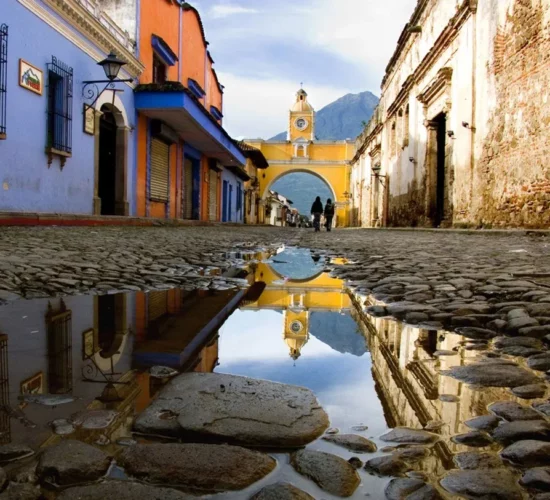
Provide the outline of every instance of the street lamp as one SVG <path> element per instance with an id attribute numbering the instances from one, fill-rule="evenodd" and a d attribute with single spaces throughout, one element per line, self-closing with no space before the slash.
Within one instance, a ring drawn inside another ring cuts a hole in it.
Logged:
<path id="1" fill-rule="evenodd" d="M 110 82 L 117 78 L 121 68 L 128 63 L 118 58 L 112 50 L 108 55 L 108 57 L 96 64 L 103 67 L 105 73 Z"/>
<path id="2" fill-rule="evenodd" d="M 93 108 L 98 99 L 109 87 L 113 92 L 113 101 L 114 99 L 114 93 L 122 90 L 115 90 L 115 83 L 125 83 L 132 82 L 134 79 L 119 79 L 118 76 L 121 68 L 128 63 L 118 58 L 112 50 L 107 57 L 98 63 L 104 70 L 107 80 L 103 80 L 83 81 L 82 95 L 84 99 L 92 101 L 89 107 Z M 100 91 L 97 84 L 106 83 L 105 87 Z"/>

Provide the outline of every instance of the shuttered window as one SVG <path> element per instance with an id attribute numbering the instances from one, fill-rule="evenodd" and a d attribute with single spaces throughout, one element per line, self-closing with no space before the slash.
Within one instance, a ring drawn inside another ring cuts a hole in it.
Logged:
<path id="1" fill-rule="evenodd" d="M 218 181 L 218 175 L 216 171 L 211 169 L 209 172 L 209 221 L 217 221 L 218 217 L 218 205 L 217 201 Z"/>
<path id="2" fill-rule="evenodd" d="M 149 323 L 167 314 L 168 310 L 168 305 L 167 303 L 168 295 L 167 291 L 159 291 L 155 292 L 150 292 L 148 295 L 148 315 Z"/>
<path id="3" fill-rule="evenodd" d="M 151 141 L 151 171 L 150 194 L 150 199 L 166 202 L 169 200 L 169 178 L 170 156 L 170 146 L 164 142 L 154 137 Z"/>
<path id="4" fill-rule="evenodd" d="M 184 209 L 183 218 L 186 219 L 192 219 L 193 215 L 193 199 L 192 201 L 193 193 L 193 164 L 191 160 L 185 157 L 184 166 L 184 198 L 183 205 Z"/>

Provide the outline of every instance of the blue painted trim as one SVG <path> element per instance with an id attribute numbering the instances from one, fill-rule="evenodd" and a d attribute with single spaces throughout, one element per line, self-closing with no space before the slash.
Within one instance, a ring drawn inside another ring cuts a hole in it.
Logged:
<path id="1" fill-rule="evenodd" d="M 188 363 L 194 356 L 198 355 L 201 349 L 205 346 L 221 327 L 227 319 L 237 308 L 239 304 L 246 294 L 248 290 L 244 289 L 239 291 L 231 299 L 205 326 L 181 352 L 177 353 L 161 352 L 142 352 L 133 354 L 133 358 L 136 362 L 138 366 L 153 366 L 157 365 L 168 366 L 176 369 L 181 367 Z"/>
<path id="2" fill-rule="evenodd" d="M 189 77 L 188 82 L 188 89 L 199 99 L 203 98 L 206 94 L 204 90 L 197 81 Z"/>
<path id="3" fill-rule="evenodd" d="M 223 116 L 219 109 L 217 107 L 213 106 L 211 106 L 210 109 L 211 114 L 218 120 L 222 121 Z"/>
<path id="4" fill-rule="evenodd" d="M 241 165 L 246 165 L 246 158 L 220 125 L 212 121 L 212 118 L 203 106 L 183 91 L 178 92 L 139 92 L 135 93 L 135 106 L 138 111 L 168 110 L 166 109 L 186 111 L 196 123 L 227 150 L 237 161 Z"/>
<path id="5" fill-rule="evenodd" d="M 178 57 L 166 42 L 162 38 L 158 36 L 153 34 L 152 37 L 151 44 L 156 53 L 161 57 L 166 64 L 170 66 L 174 66 L 178 61 Z"/>
<path id="6" fill-rule="evenodd" d="M 184 144 L 184 155 L 189 157 L 189 158 L 201 161 L 203 155 L 201 151 L 200 151 L 188 144 Z"/>

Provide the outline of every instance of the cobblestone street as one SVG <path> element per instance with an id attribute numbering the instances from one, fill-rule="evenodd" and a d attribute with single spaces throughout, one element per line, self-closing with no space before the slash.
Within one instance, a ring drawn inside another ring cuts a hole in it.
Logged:
<path id="1" fill-rule="evenodd" d="M 533 317 L 512 322 L 512 329 L 535 328 L 550 334 L 550 244 L 545 233 L 492 233 L 346 230 L 317 234 L 307 230 L 218 226 L 181 228 L 35 228 L 31 229 L 13 228 L 5 230 L 0 245 L 0 298 L 6 302 L 20 297 L 33 298 L 70 294 L 166 289 L 177 287 L 222 289 L 239 285 L 239 280 L 209 274 L 210 269 L 225 270 L 232 265 L 231 252 L 275 249 L 283 246 L 303 246 L 334 257 L 344 257 L 353 263 L 334 269 L 336 274 L 346 279 L 354 290 L 388 305 L 372 307 L 369 312 L 376 315 L 389 314 L 412 323 L 431 321 L 433 326 L 478 327 L 491 323 L 492 329 L 501 330 L 500 317 L 496 314 L 502 307 L 530 307 Z"/>

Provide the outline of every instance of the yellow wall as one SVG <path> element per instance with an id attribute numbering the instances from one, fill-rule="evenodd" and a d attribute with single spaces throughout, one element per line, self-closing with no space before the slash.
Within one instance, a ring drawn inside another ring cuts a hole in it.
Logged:
<path id="1" fill-rule="evenodd" d="M 332 201 L 337 203 L 337 226 L 347 226 L 350 222 L 349 214 L 351 206 L 343 193 L 352 191 L 349 184 L 350 176 L 350 169 L 349 162 L 355 153 L 355 148 L 353 144 L 342 141 L 328 143 L 310 142 L 308 151 L 309 159 L 303 158 L 293 158 L 294 148 L 291 142 L 281 142 L 271 143 L 246 141 L 251 145 L 261 150 L 268 161 L 270 166 L 260 174 L 260 195 L 265 199 L 274 182 L 286 174 L 297 172 L 308 172 L 318 176 L 327 183 L 333 192 L 335 197 Z M 324 162 L 321 165 L 315 162 Z"/>

